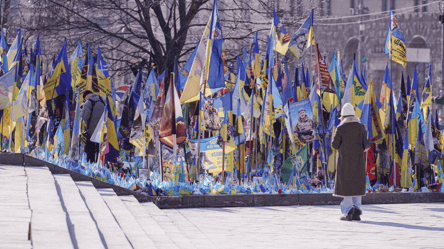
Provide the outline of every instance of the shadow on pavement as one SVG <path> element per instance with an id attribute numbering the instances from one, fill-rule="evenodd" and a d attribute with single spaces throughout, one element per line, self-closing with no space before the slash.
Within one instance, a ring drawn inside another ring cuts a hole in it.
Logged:
<path id="1" fill-rule="evenodd" d="M 406 224 L 391 222 L 385 222 L 367 221 L 362 221 L 358 223 L 375 225 L 388 226 L 400 228 L 401 227 L 402 228 L 418 230 L 435 231 L 444 231 L 444 228 L 436 227 L 432 227 L 413 225 Z"/>
<path id="2" fill-rule="evenodd" d="M 444 208 L 426 208 L 426 210 L 434 211 L 439 212 L 444 212 Z"/>

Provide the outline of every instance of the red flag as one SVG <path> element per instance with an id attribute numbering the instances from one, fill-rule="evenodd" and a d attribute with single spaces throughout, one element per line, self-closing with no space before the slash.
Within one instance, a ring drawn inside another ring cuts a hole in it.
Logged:
<path id="1" fill-rule="evenodd" d="M 318 46 L 318 44 L 316 44 L 316 63 L 315 67 L 316 81 L 316 85 L 318 90 L 323 90 L 321 89 L 325 87 L 324 91 L 331 92 L 335 92 L 334 88 L 330 82 L 331 82 L 330 73 L 329 75 L 328 69 L 320 52 Z"/>

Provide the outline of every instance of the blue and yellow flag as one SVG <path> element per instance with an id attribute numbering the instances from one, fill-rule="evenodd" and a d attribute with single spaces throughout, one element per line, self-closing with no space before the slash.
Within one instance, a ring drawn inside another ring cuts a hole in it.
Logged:
<path id="1" fill-rule="evenodd" d="M 80 41 L 78 41 L 78 44 L 76 48 L 70 58 L 70 66 L 72 79 L 71 84 L 72 89 L 76 89 L 76 87 L 80 84 L 81 76 L 81 71 L 83 64 L 83 50 Z"/>
<path id="2" fill-rule="evenodd" d="M 336 54 L 336 51 L 334 51 L 333 57 L 330 65 L 329 70 L 328 69 L 332 81 L 333 81 L 336 93 L 340 101 L 341 98 L 342 86 L 343 83 L 342 78 L 340 72 L 339 65 Z"/>
<path id="3" fill-rule="evenodd" d="M 61 49 L 57 58 L 54 62 L 52 71 L 48 80 L 44 86 L 45 96 L 46 96 L 46 100 L 50 100 L 59 96 L 65 94 L 69 92 L 71 88 L 71 75 L 66 52 L 66 47 L 67 43 L 66 40 Z"/>
<path id="4" fill-rule="evenodd" d="M 275 32 L 276 40 L 276 51 L 283 55 L 285 55 L 288 50 L 290 40 L 290 36 L 285 29 L 280 21 L 273 7 L 273 24 Z"/>
<path id="5" fill-rule="evenodd" d="M 14 89 L 14 85 L 17 73 L 17 67 L 13 67 L 12 69 L 0 77 L 0 110 L 2 110 L 6 108 L 11 106 L 12 104 Z"/>
<path id="6" fill-rule="evenodd" d="M 107 148 L 108 152 L 105 156 L 105 161 L 110 162 L 114 162 L 117 160 L 115 159 L 119 157 L 119 148 L 117 138 L 117 134 L 115 126 L 115 118 L 112 113 L 108 98 L 106 99 L 107 117 Z"/>
<path id="7" fill-rule="evenodd" d="M 349 76 L 342 101 L 343 104 L 347 103 L 351 103 L 354 107 L 360 103 L 365 99 L 365 95 L 367 90 L 367 86 L 362 82 L 359 76 L 355 62 L 353 62 L 353 65 Z"/>
<path id="8" fill-rule="evenodd" d="M 272 78 L 271 83 L 270 91 L 272 96 L 273 104 L 273 110 L 275 117 L 275 119 L 279 119 L 281 117 L 285 117 L 285 113 L 283 111 L 283 103 L 282 98 L 277 87 L 275 82 L 274 77 L 270 77 Z"/>
<path id="9" fill-rule="evenodd" d="M 240 97 L 241 92 L 243 89 L 245 84 L 246 78 L 246 73 L 243 63 L 238 63 L 237 68 L 238 66 L 237 74 L 237 78 L 232 97 L 233 110 L 233 114 L 236 115 L 241 115 L 237 113 L 238 109 L 238 105 Z M 239 60 L 239 55 L 238 57 L 238 62 Z"/>
<path id="10" fill-rule="evenodd" d="M 178 81 L 176 83 L 176 88 L 181 91 L 183 91 L 187 80 L 190 73 L 191 68 L 193 64 L 196 54 L 199 44 L 198 42 L 198 44 L 186 62 L 183 66 L 179 71 L 178 77 Z M 152 71 L 153 73 L 153 68 Z M 150 75 L 151 77 L 151 72 Z"/>
<path id="11" fill-rule="evenodd" d="M 9 69 L 7 55 L 9 48 L 6 42 L 4 33 L 2 28 L 1 33 L 0 50 L 1 58 L 0 56 L 1 62 L 1 68 L 5 74 Z"/>
<path id="12" fill-rule="evenodd" d="M 368 132 L 368 141 L 375 143 L 381 143 L 385 136 L 382 123 L 379 114 L 375 96 L 373 88 L 373 81 L 370 77 L 370 82 L 368 90 L 366 94 L 362 111 L 360 119 L 361 123 L 365 125 Z"/>
<path id="13" fill-rule="evenodd" d="M 382 108 L 378 110 L 383 121 L 384 119 L 385 121 L 385 114 L 387 110 L 391 95 L 393 94 L 392 89 L 392 81 L 389 70 L 388 65 L 386 67 L 384 76 L 381 88 L 380 98 L 379 98 L 381 105 L 382 103 Z"/>
<path id="14" fill-rule="evenodd" d="M 250 58 L 250 65 L 252 69 L 253 73 L 253 74 L 255 77 L 259 77 L 261 73 L 261 66 L 260 55 L 259 51 L 258 40 L 257 35 L 258 37 L 258 31 L 256 31 L 256 33 L 251 45 Z"/>
<path id="15" fill-rule="evenodd" d="M 390 10 L 390 23 L 385 44 L 385 54 L 390 54 L 392 61 L 396 62 L 400 64 L 404 67 L 407 65 L 406 46 L 405 39 L 401 31 L 397 21 L 391 9 Z"/>
<path id="16" fill-rule="evenodd" d="M 401 187 L 405 188 L 409 188 L 411 185 L 411 178 L 412 170 L 411 161 L 409 153 L 409 143 L 408 139 L 409 135 L 408 127 L 407 127 L 405 132 L 405 136 L 403 146 L 402 160 L 401 169 Z"/>
<path id="17" fill-rule="evenodd" d="M 432 65 L 430 62 L 429 68 L 429 72 L 426 84 L 424 87 L 423 92 L 423 97 L 422 99 L 423 101 L 421 105 L 421 109 L 423 110 L 423 114 L 425 115 L 429 109 L 431 112 L 431 107 L 432 89 Z"/>
<path id="18" fill-rule="evenodd" d="M 21 46 L 22 46 L 21 42 L 22 38 L 21 33 L 21 29 L 17 29 L 17 35 L 11 46 L 8 51 L 7 54 L 8 70 L 12 70 L 11 69 L 13 66 L 17 52 L 20 51 L 21 51 Z"/>
<path id="19" fill-rule="evenodd" d="M 284 59 L 284 74 L 281 85 L 282 85 L 282 99 L 284 104 L 288 102 L 289 100 L 293 98 L 292 93 L 293 92 L 292 89 L 289 71 L 289 70 L 286 59 L 285 61 Z"/>
<path id="20" fill-rule="evenodd" d="M 222 62 L 223 44 L 222 27 L 219 21 L 217 6 L 216 1 L 214 1 L 212 14 L 199 43 L 194 60 L 193 65 L 192 65 L 180 99 L 181 104 L 197 101 L 199 100 L 199 93 L 206 82 L 208 84 L 204 94 L 207 96 L 225 87 L 223 60 Z"/>
<path id="21" fill-rule="evenodd" d="M 313 26 L 313 21 L 314 11 L 313 8 L 310 14 L 304 23 L 297 31 L 292 37 L 288 45 L 289 49 L 298 59 L 304 56 L 306 52 L 311 45 L 315 45 L 314 33 Z"/>

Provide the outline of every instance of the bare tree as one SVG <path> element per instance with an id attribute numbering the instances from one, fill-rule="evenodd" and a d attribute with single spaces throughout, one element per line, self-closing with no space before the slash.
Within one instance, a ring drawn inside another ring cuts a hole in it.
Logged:
<path id="1" fill-rule="evenodd" d="M 212 1 L 206 0 L 70 0 L 35 0 L 21 2 L 20 11 L 15 19 L 17 28 L 21 28 L 26 38 L 33 42 L 39 32 L 46 59 L 49 64 L 66 38 L 71 52 L 80 40 L 84 46 L 89 43 L 94 52 L 98 45 L 106 57 L 112 76 L 121 76 L 129 73 L 131 68 L 146 67 L 150 59 L 156 62 L 159 73 L 166 70 L 171 72 L 176 55 L 183 63 L 196 46 L 210 17 L 212 6 Z M 228 60 L 234 61 L 237 54 L 242 53 L 242 48 L 246 47 L 247 51 L 256 31 L 259 31 L 261 51 L 265 51 L 267 42 L 267 35 L 270 29 L 273 8 L 275 8 L 283 24 L 291 35 L 301 24 L 308 14 L 310 6 L 302 8 L 302 1 L 298 0 L 285 1 L 281 0 L 218 0 L 219 13 L 222 25 L 225 44 L 225 50 Z"/>

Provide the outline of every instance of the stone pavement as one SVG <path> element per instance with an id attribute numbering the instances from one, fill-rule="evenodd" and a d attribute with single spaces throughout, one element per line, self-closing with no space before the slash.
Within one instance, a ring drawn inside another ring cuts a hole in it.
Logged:
<path id="1" fill-rule="evenodd" d="M 426 203 L 418 204 L 363 205 L 362 221 L 339 221 L 340 211 L 339 206 L 297 206 L 275 207 L 223 208 L 210 208 L 163 210 L 167 215 L 174 214 L 180 214 L 192 225 L 187 229 L 190 233 L 199 234 L 213 244 L 215 248 L 369 248 L 444 248 L 444 203 Z M 183 222 L 177 219 L 179 225 Z"/>
<path id="2" fill-rule="evenodd" d="M 0 248 L 111 248 L 179 248 L 183 249 L 196 248 L 200 249 L 217 248 L 384 248 L 444 248 L 444 202 L 404 204 L 372 204 L 363 206 L 363 221 L 355 222 L 339 221 L 340 213 L 339 205 L 297 206 L 281 206 L 226 208 L 160 209 L 152 202 L 141 203 L 133 196 L 120 196 L 110 188 L 96 188 L 91 181 L 74 181 L 69 174 L 52 174 L 47 167 L 0 165 Z"/>

